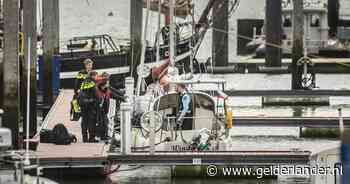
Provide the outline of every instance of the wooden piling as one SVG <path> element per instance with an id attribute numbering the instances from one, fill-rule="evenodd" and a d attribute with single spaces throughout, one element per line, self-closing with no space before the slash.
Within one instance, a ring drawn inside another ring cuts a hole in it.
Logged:
<path id="1" fill-rule="evenodd" d="M 339 0 L 328 0 L 328 17 L 329 31 L 329 35 L 333 36 L 337 34 L 337 30 L 339 22 L 339 6 L 340 8 Z"/>
<path id="2" fill-rule="evenodd" d="M 280 67 L 282 64 L 282 51 L 281 47 L 282 41 L 282 33 L 283 35 L 282 26 L 282 0 L 266 0 L 265 26 L 266 36 L 266 45 L 265 66 L 268 67 Z"/>
<path id="3" fill-rule="evenodd" d="M 3 81 L 2 83 L 3 79 L 3 52 L 0 52 L 0 82 L 1 80 L 0 85 L 0 89 L 3 89 Z M 0 0 L 0 19 L 3 20 L 3 0 Z M 2 108 L 3 104 L 3 90 L 0 90 L 0 105 Z M 3 50 L 3 46 L 4 38 L 0 38 L 0 50 L 4 51 Z"/>
<path id="4" fill-rule="evenodd" d="M 143 0 L 130 0 L 130 32 L 131 48 L 130 60 L 131 62 L 130 67 L 131 75 L 135 78 L 133 79 L 137 80 L 137 66 L 139 65 L 140 61 L 142 46 L 142 36 L 143 8 Z"/>
<path id="5" fill-rule="evenodd" d="M 294 0 L 293 3 L 293 39 L 292 60 L 292 66 L 291 64 L 292 72 L 292 89 L 302 89 L 302 69 L 297 63 L 300 58 L 303 57 L 303 47 L 304 27 L 304 23 L 303 4 L 303 0 Z"/>
<path id="6" fill-rule="evenodd" d="M 43 96 L 44 104 L 51 106 L 53 104 L 54 100 L 52 75 L 53 71 L 53 56 L 59 54 L 59 0 L 42 0 L 43 14 L 43 54 L 44 66 L 43 64 L 44 72 L 44 85 Z"/>
<path id="7" fill-rule="evenodd" d="M 18 41 L 19 37 L 19 0 L 7 0 L 3 2 L 4 8 L 4 49 L 3 72 L 3 108 L 4 112 L 3 121 L 3 126 L 11 129 L 12 133 L 12 143 L 15 148 L 19 148 L 19 124 L 22 123 L 20 117 L 20 106 L 19 83 L 19 57 L 18 53 L 19 49 L 19 45 Z"/>
<path id="8" fill-rule="evenodd" d="M 213 35 L 212 39 L 213 44 L 212 53 L 213 61 L 215 64 L 215 66 L 228 66 L 228 40 L 229 42 L 228 35 L 229 28 L 228 19 L 228 14 L 229 0 L 219 0 L 214 4 L 213 9 Z"/>
<path id="9" fill-rule="evenodd" d="M 22 109 L 24 109 L 23 114 L 25 114 L 26 110 L 27 85 L 26 80 L 27 82 L 28 58 L 28 39 L 30 36 L 31 40 L 30 46 L 31 44 L 30 56 L 31 60 L 30 77 L 31 82 L 30 83 L 30 135 L 32 136 L 36 133 L 37 125 L 36 101 L 36 95 L 37 95 L 36 91 L 37 87 L 36 82 L 37 84 L 36 78 L 37 72 L 36 74 L 37 67 L 36 63 L 37 59 L 37 49 L 36 51 L 37 41 L 36 13 L 37 11 L 36 0 L 23 0 L 23 22 L 24 44 L 24 57 L 22 77 L 23 81 L 22 82 L 23 92 L 21 96 L 24 98 L 20 99 L 26 103 Z M 26 118 L 24 118 L 24 123 L 23 129 L 26 130 Z"/>

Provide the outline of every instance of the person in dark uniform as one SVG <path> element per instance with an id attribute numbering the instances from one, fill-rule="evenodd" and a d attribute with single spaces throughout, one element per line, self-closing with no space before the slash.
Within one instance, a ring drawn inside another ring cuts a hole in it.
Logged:
<path id="1" fill-rule="evenodd" d="M 180 128 L 183 130 L 191 130 L 193 126 L 193 113 L 192 100 L 191 96 L 188 91 L 185 85 L 183 84 L 177 84 L 177 86 L 176 90 L 179 94 L 179 111 L 176 122 L 177 124 L 178 129 Z"/>
<path id="2" fill-rule="evenodd" d="M 81 113 L 80 106 L 79 106 L 77 98 L 79 94 L 81 85 L 84 80 L 86 79 L 88 72 L 92 70 L 93 65 L 93 61 L 91 59 L 88 59 L 84 60 L 84 66 L 85 68 L 83 70 L 79 71 L 76 77 L 74 89 L 74 93 L 73 98 L 71 102 L 71 108 L 70 113 L 71 121 L 77 121 L 80 119 L 81 115 Z"/>
<path id="3" fill-rule="evenodd" d="M 96 133 L 97 113 L 98 100 L 96 92 L 96 88 L 95 79 L 97 75 L 97 72 L 91 70 L 88 74 L 87 78 L 81 83 L 81 87 L 80 87 L 78 99 L 81 110 L 82 120 L 81 124 L 82 132 L 83 142 L 97 142 L 95 138 Z"/>
<path id="4" fill-rule="evenodd" d="M 82 82 L 86 79 L 89 72 L 92 71 L 93 67 L 93 61 L 90 59 L 85 59 L 83 63 L 84 63 L 84 69 L 83 69 L 80 71 L 78 73 L 76 77 L 74 91 L 77 96 L 79 93 Z"/>

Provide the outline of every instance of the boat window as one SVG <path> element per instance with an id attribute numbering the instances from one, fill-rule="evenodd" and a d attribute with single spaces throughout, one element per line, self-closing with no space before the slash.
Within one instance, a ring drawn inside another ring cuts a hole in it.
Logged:
<path id="1" fill-rule="evenodd" d="M 310 26 L 313 27 L 319 27 L 320 25 L 320 16 L 316 14 L 312 14 L 314 15 L 311 15 L 311 22 Z"/>
<path id="2" fill-rule="evenodd" d="M 292 19 L 291 15 L 285 15 L 283 18 L 283 27 L 291 27 L 292 25 Z"/>
<path id="3" fill-rule="evenodd" d="M 155 103 L 154 109 L 162 110 L 170 108 L 177 108 L 178 106 L 179 99 L 177 98 L 179 97 L 178 94 L 167 94 L 169 95 L 162 96 L 159 100 L 159 101 Z M 194 104 L 196 108 L 200 108 L 207 109 L 211 111 L 215 111 L 215 106 L 214 101 L 207 96 L 202 94 L 191 94 L 193 95 L 192 98 L 194 100 Z"/>

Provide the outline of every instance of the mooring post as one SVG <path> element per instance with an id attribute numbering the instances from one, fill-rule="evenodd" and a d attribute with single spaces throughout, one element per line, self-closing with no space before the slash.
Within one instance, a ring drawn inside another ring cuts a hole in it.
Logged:
<path id="1" fill-rule="evenodd" d="M 121 103 L 120 107 L 121 111 L 121 140 L 122 138 L 121 144 L 122 150 L 121 148 L 122 154 L 126 155 L 131 153 L 131 121 L 133 112 L 134 92 L 134 78 L 132 77 L 128 77 L 126 78 L 125 79 L 125 94 L 127 98 L 125 103 Z"/>
<path id="2" fill-rule="evenodd" d="M 3 81 L 3 52 L 0 52 L 0 82 L 1 80 L 0 85 L 0 89 L 4 89 L 4 85 L 2 81 Z M 4 11 L 3 0 L 0 0 L 0 19 L 4 20 L 3 19 L 3 15 Z M 0 105 L 2 108 L 3 104 L 3 99 L 4 95 L 3 94 L 3 90 L 0 90 Z M 0 39 L 0 49 L 2 49 L 3 51 L 4 43 L 4 37 L 3 37 L 1 38 Z"/>
<path id="3" fill-rule="evenodd" d="M 303 51 L 304 51 L 303 47 L 304 27 L 304 21 L 303 4 L 303 0 L 294 0 L 293 3 L 293 39 L 292 60 L 292 67 L 291 65 L 292 71 L 292 89 L 302 89 L 302 75 L 303 71 L 301 67 L 298 64 L 299 59 L 303 57 Z"/>
<path id="4" fill-rule="evenodd" d="M 326 20 L 328 21 L 329 29 L 329 35 L 334 36 L 337 34 L 337 30 L 339 22 L 339 6 L 340 8 L 339 0 L 328 0 L 328 18 Z M 322 21 L 322 18 L 321 19 Z"/>
<path id="5" fill-rule="evenodd" d="M 54 101 L 53 86 L 53 63 L 54 55 L 59 55 L 59 0 L 42 0 L 43 14 L 43 60 L 44 76 L 45 80 L 44 81 L 43 96 L 44 104 L 51 106 Z"/>
<path id="6" fill-rule="evenodd" d="M 213 7 L 213 35 L 212 40 L 213 46 L 212 51 L 213 61 L 215 64 L 215 66 L 228 66 L 228 40 L 229 42 L 228 36 L 229 26 L 228 14 L 229 0 L 220 0 L 216 2 L 215 3 Z"/>
<path id="7" fill-rule="evenodd" d="M 339 108 L 338 111 L 339 119 L 339 123 L 340 137 L 342 137 L 344 132 L 344 123 L 343 119 L 342 108 Z"/>
<path id="8" fill-rule="evenodd" d="M 4 8 L 4 45 L 3 76 L 3 109 L 6 113 L 4 115 L 3 122 L 3 126 L 10 129 L 12 132 L 12 141 L 14 148 L 19 148 L 19 124 L 21 120 L 20 115 L 20 106 L 19 83 L 20 78 L 19 69 L 19 41 L 19 0 L 6 0 L 3 2 Z"/>
<path id="9" fill-rule="evenodd" d="M 4 112 L 3 109 L 0 109 L 0 127 L 2 127 L 2 121 Z"/>
<path id="10" fill-rule="evenodd" d="M 143 24 L 142 26 L 143 18 L 143 0 L 130 0 L 130 34 L 131 48 L 130 63 L 130 67 L 131 75 L 135 78 L 133 79 L 137 79 L 137 66 L 139 65 L 140 61 L 142 46 L 142 32 Z"/>
<path id="11" fill-rule="evenodd" d="M 129 102 L 124 102 L 126 103 L 121 103 L 120 107 L 121 111 L 121 153 L 125 155 L 127 155 L 131 153 L 131 120 L 132 104 Z"/>
<path id="12" fill-rule="evenodd" d="M 30 57 L 31 62 L 30 67 L 30 97 L 31 95 L 30 102 L 30 135 L 32 136 L 36 133 L 37 127 L 37 123 L 36 100 L 36 92 L 37 84 L 36 86 L 37 55 L 36 46 L 37 48 L 37 24 L 36 13 L 37 11 L 36 0 L 23 0 L 23 23 L 24 43 L 25 47 L 24 48 L 24 62 L 22 63 L 23 67 L 23 75 L 22 79 L 24 79 L 22 84 L 26 84 L 27 79 L 26 75 L 28 66 L 28 54 Z M 27 92 L 27 85 L 22 85 L 23 89 L 21 95 L 24 98 L 21 100 L 26 102 Z M 31 38 L 30 42 L 31 48 L 29 55 L 28 52 L 28 38 Z M 26 121 L 24 117 L 25 122 L 23 124 L 23 129 L 26 130 Z M 27 105 L 24 105 L 24 111 L 23 113 L 27 111 Z"/>
<path id="13" fill-rule="evenodd" d="M 265 66 L 268 67 L 280 67 L 282 64 L 282 51 L 281 47 L 282 41 L 282 33 L 283 35 L 282 26 L 282 0 L 266 0 L 265 26 L 266 36 L 266 45 Z"/>

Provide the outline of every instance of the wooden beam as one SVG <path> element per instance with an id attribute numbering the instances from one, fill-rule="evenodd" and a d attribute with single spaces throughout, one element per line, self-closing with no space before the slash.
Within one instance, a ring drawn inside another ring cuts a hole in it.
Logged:
<path id="1" fill-rule="evenodd" d="M 303 0 L 294 0 L 293 3 L 293 39 L 292 60 L 292 89 L 302 89 L 302 70 L 300 66 L 299 67 L 297 63 L 300 58 L 303 57 L 303 47 L 304 27 L 304 23 L 303 4 Z"/>
<path id="2" fill-rule="evenodd" d="M 142 36 L 143 8 L 143 0 L 130 0 L 130 30 L 131 50 L 131 54 L 130 58 L 131 64 L 130 63 L 131 70 L 130 68 L 131 74 L 136 81 L 137 79 L 137 74 L 136 70 L 138 65 L 139 65 L 140 61 L 142 46 L 141 39 L 142 41 Z"/>
<path id="3" fill-rule="evenodd" d="M 15 148 L 19 148 L 19 124 L 22 123 L 20 119 L 20 106 L 19 83 L 19 57 L 18 53 L 19 49 L 19 45 L 18 40 L 19 36 L 19 0 L 5 0 L 4 3 L 4 50 L 3 73 L 3 110 L 4 108 L 3 126 L 11 129 L 12 133 L 12 143 Z"/>
<path id="4" fill-rule="evenodd" d="M 52 75 L 53 71 L 53 56 L 59 54 L 59 0 L 42 0 L 43 12 L 43 54 L 44 66 L 43 64 L 44 72 L 44 79 L 45 77 L 44 84 L 43 97 L 44 103 L 51 106 L 53 104 L 54 100 Z"/>
<path id="5" fill-rule="evenodd" d="M 280 67 L 282 64 L 282 48 L 281 50 L 282 42 L 282 32 L 283 34 L 282 27 L 282 0 L 266 0 L 265 26 L 266 36 L 266 47 L 265 66 L 268 67 Z"/>
<path id="6" fill-rule="evenodd" d="M 23 22 L 24 44 L 24 56 L 22 82 L 23 91 L 22 95 L 24 103 L 23 112 L 27 112 L 26 111 L 27 104 L 26 106 L 27 98 L 26 100 L 27 92 L 27 85 L 28 55 L 28 40 L 29 36 L 31 39 L 30 46 L 31 44 L 30 56 L 31 60 L 30 77 L 31 82 L 30 83 L 30 135 L 32 136 L 36 133 L 37 125 L 36 101 L 36 94 L 37 82 L 36 78 L 37 72 L 36 74 L 37 67 L 36 63 L 37 59 L 37 52 L 36 48 L 37 44 L 37 28 L 36 23 L 37 21 L 36 16 L 37 11 L 36 0 L 23 0 Z M 26 118 L 24 118 L 23 130 L 26 130 Z"/>
<path id="7" fill-rule="evenodd" d="M 213 8 L 213 44 L 212 53 L 213 61 L 215 64 L 215 66 L 227 66 L 228 64 L 228 33 L 229 29 L 228 22 L 228 12 L 229 0 L 221 0 L 216 3 L 215 4 Z"/>

